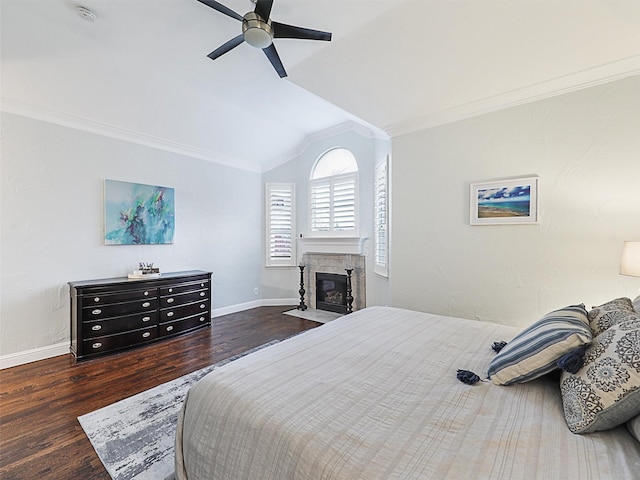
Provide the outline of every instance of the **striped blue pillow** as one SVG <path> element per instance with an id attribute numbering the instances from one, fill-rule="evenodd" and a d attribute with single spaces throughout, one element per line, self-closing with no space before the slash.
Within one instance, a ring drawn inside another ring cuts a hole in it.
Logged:
<path id="1" fill-rule="evenodd" d="M 557 369 L 556 363 L 559 358 L 583 345 L 591 343 L 592 335 L 588 320 L 588 315 L 583 304 L 570 306 L 551 312 L 521 332 L 503 348 L 490 364 L 488 374 L 494 384 L 503 385 L 527 382 Z"/>

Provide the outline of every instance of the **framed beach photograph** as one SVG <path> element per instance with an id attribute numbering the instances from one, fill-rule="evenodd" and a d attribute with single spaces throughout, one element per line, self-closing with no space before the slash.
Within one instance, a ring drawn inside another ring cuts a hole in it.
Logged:
<path id="1" fill-rule="evenodd" d="M 539 223 L 538 208 L 538 187 L 539 177 L 523 178 L 470 184 L 470 225 L 534 224 Z"/>
<path id="2" fill-rule="evenodd" d="M 175 219 L 174 188 L 110 180 L 105 180 L 104 186 L 105 200 L 105 245 L 141 245 L 170 244 L 174 243 Z"/>

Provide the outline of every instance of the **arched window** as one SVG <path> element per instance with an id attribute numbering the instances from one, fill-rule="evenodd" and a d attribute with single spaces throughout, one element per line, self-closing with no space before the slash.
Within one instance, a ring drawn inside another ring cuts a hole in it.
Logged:
<path id="1" fill-rule="evenodd" d="M 352 153 L 344 148 L 333 148 L 319 157 L 311 172 L 310 179 L 310 232 L 315 235 L 337 236 L 358 235 L 357 199 L 358 195 L 357 187 L 358 173 L 357 161 Z"/>

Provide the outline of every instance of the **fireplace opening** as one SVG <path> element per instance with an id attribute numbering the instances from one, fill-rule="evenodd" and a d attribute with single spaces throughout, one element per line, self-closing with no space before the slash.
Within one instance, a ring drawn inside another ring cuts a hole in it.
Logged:
<path id="1" fill-rule="evenodd" d="M 316 309 L 345 314 L 347 313 L 347 275 L 316 272 Z"/>

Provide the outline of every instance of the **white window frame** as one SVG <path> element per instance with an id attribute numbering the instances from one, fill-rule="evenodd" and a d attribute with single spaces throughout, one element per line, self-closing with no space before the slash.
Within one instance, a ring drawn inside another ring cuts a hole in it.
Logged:
<path id="1" fill-rule="evenodd" d="M 285 267 L 296 266 L 297 262 L 296 246 L 297 246 L 296 238 L 295 189 L 295 184 L 289 183 L 266 183 L 265 188 L 265 264 L 268 267 L 276 267 L 281 266 Z M 288 235 L 290 239 L 289 248 L 289 255 L 283 256 L 273 256 L 271 239 L 274 232 L 281 235 Z M 278 215 L 288 217 L 289 221 L 289 227 L 278 226 L 274 225 L 274 216 L 276 213 L 273 202 L 275 195 L 288 196 L 290 199 L 290 205 L 283 205 L 278 210 Z"/>
<path id="2" fill-rule="evenodd" d="M 359 170 L 353 172 L 341 174 L 315 179 L 310 178 L 309 183 L 308 213 L 309 217 L 308 234 L 312 237 L 332 237 L 337 238 L 354 237 L 359 235 Z M 354 228 L 346 230 L 342 229 L 337 230 L 335 223 L 335 184 L 346 182 L 353 182 L 354 196 Z M 314 209 L 313 200 L 314 188 L 324 186 L 329 189 L 329 228 L 326 230 L 314 230 Z M 312 170 L 310 177 L 312 177 L 317 163 L 322 160 L 323 154 L 318 159 Z"/>
<path id="3" fill-rule="evenodd" d="M 389 269 L 389 157 L 387 156 L 383 162 L 376 166 L 375 170 L 374 191 L 374 272 L 384 277 L 388 277 Z"/>

